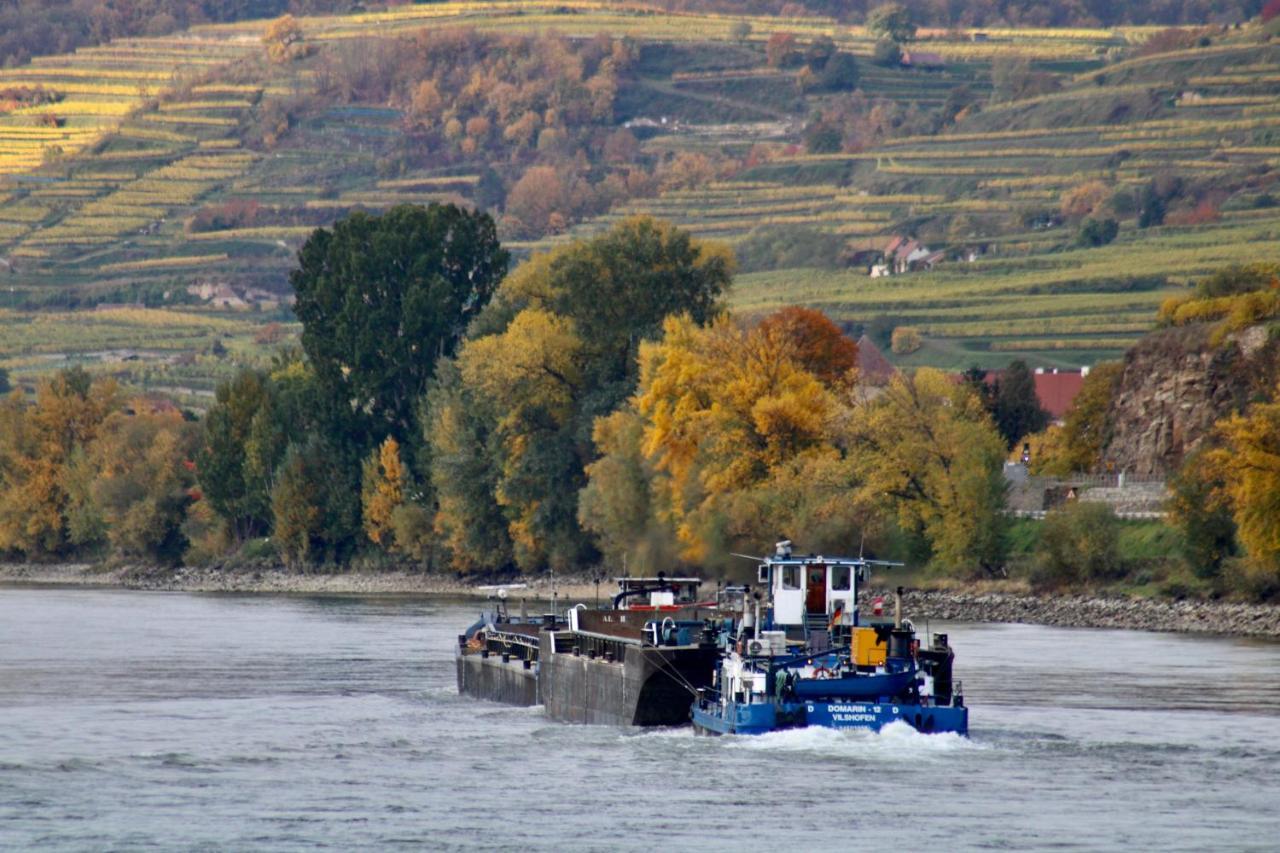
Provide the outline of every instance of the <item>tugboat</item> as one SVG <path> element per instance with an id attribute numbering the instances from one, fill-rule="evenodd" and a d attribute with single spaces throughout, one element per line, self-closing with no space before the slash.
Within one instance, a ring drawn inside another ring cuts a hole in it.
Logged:
<path id="1" fill-rule="evenodd" d="M 497 606 L 483 612 L 479 621 L 458 637 L 456 664 L 459 693 L 483 699 L 519 705 L 545 704 L 547 715 L 560 721 L 599 724 L 651 726 L 687 724 L 689 703 L 701 688 L 709 686 L 721 653 L 717 631 L 707 619 L 718 614 L 715 601 L 699 601 L 699 578 L 668 578 L 661 573 L 655 578 L 618 578 L 619 591 L 610 610 L 592 610 L 583 605 L 535 619 L 509 616 L 505 604 L 506 589 L 500 589 Z"/>
<path id="2" fill-rule="evenodd" d="M 929 648 L 921 648 L 912 624 L 901 616 L 901 589 L 896 597 L 892 620 L 878 615 L 863 623 L 856 604 L 857 582 L 866 580 L 870 565 L 885 563 L 852 557 L 793 556 L 790 540 L 778 542 L 774 556 L 760 559 L 759 580 L 770 594 L 763 618 L 743 619 L 736 640 L 723 650 L 713 685 L 700 691 L 690 710 L 695 731 L 702 734 L 760 734 L 787 728 L 814 726 L 878 730 L 893 722 L 903 722 L 924 733 L 951 732 L 968 735 L 968 716 L 959 683 L 952 680 L 954 655 L 945 634 L 934 634 Z"/>

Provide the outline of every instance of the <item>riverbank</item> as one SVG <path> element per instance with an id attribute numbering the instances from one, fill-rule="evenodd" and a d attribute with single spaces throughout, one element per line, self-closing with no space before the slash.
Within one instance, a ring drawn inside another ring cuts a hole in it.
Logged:
<path id="1" fill-rule="evenodd" d="M 923 619 L 975 622 L 1007 622 L 1075 627 L 1108 628 L 1280 638 L 1280 606 L 1192 600 L 1174 601 L 1159 599 L 1069 595 L 1044 596 L 998 592 L 967 593 L 954 591 L 910 590 L 903 597 L 903 611 L 918 623 Z M 301 573 L 278 568 L 232 570 L 200 568 L 108 568 L 87 564 L 37 565 L 0 563 L 0 583 L 107 587 L 162 591 L 293 594 L 366 595 L 427 595 L 485 598 L 494 593 L 485 581 L 410 572 Z M 559 600 L 606 601 L 614 590 L 611 579 L 596 585 L 589 577 L 575 576 L 556 580 L 554 593 Z M 551 579 L 540 577 L 524 581 L 526 588 L 510 590 L 511 600 L 549 601 L 553 593 Z M 883 597 L 887 610 L 892 600 L 889 591 L 867 590 L 860 597 L 867 613 L 874 598 Z"/>

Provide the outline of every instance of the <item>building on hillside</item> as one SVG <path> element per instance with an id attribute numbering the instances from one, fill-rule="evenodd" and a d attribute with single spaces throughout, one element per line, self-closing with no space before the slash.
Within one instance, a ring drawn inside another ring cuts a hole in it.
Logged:
<path id="1" fill-rule="evenodd" d="M 945 252 L 938 250 L 932 250 L 914 238 L 899 235 L 892 238 L 883 251 L 883 259 L 881 263 L 872 265 L 869 271 L 870 277 L 879 277 L 902 274 L 915 271 L 930 270 L 945 259 Z"/>
<path id="2" fill-rule="evenodd" d="M 1082 386 L 1083 382 L 1089 371 L 1087 366 L 1078 371 L 1038 368 L 1034 372 L 1036 394 L 1041 406 L 1049 413 L 1054 422 L 1061 423 Z"/>
<path id="3" fill-rule="evenodd" d="M 897 368 L 885 357 L 883 353 L 865 333 L 857 342 L 858 351 L 857 360 L 858 381 L 860 385 L 874 387 L 884 387 L 898 372 Z"/>
<path id="4" fill-rule="evenodd" d="M 1053 423 L 1061 424 L 1080 390 L 1089 371 L 1089 367 L 1084 367 L 1079 370 L 1067 370 L 1041 367 L 1034 369 L 1033 376 L 1036 395 L 1040 405 L 1049 415 Z M 985 377 L 986 384 L 992 386 L 998 383 L 1004 370 L 988 370 Z"/>

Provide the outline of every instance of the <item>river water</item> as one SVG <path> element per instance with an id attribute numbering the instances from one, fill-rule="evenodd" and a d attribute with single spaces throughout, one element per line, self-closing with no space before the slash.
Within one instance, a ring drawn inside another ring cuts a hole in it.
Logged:
<path id="1" fill-rule="evenodd" d="M 1162 634 L 986 624 L 931 625 L 950 633 L 971 711 L 972 739 L 891 728 L 880 734 L 801 730 L 753 738 L 695 738 L 688 729 L 645 731 L 555 724 L 536 709 L 509 708 L 457 696 L 451 648 L 476 605 L 442 600 L 191 595 L 97 590 L 0 588 L 0 849 L 228 849 L 636 850 L 971 849 L 1280 850 L 1280 644 Z"/>

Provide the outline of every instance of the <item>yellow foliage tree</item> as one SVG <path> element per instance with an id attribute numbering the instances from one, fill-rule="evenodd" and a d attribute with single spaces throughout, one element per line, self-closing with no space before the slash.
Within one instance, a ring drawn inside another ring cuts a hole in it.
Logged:
<path id="1" fill-rule="evenodd" d="M 285 63 L 306 55 L 306 50 L 302 44 L 303 34 L 301 27 L 293 16 L 287 14 L 270 22 L 263 36 L 263 42 L 269 59 L 276 63 Z"/>
<path id="2" fill-rule="evenodd" d="M 870 500 L 888 500 L 904 529 L 920 534 L 932 549 L 935 566 L 945 571 L 970 571 L 979 567 L 991 574 L 1000 570 L 1003 561 L 1005 520 L 1003 515 L 1005 491 L 1002 468 L 1006 447 L 974 391 L 934 369 L 922 368 L 911 377 L 896 376 L 879 399 L 854 411 L 847 437 L 851 451 L 863 469 L 864 487 Z"/>
<path id="3" fill-rule="evenodd" d="M 529 308 L 520 312 L 503 333 L 479 338 L 465 344 L 457 360 L 463 383 L 496 416 L 496 428 L 501 447 L 501 467 L 494 497 L 506 514 L 517 561 L 524 566 L 541 565 L 556 546 L 537 533 L 550 515 L 572 517 L 576 510 L 572 495 L 547 495 L 547 471 L 561 471 L 571 478 L 573 468 L 582 469 L 576 457 L 563 443 L 563 429 L 575 413 L 575 394 L 583 383 L 581 359 L 582 345 L 571 319 L 539 308 Z"/>
<path id="4" fill-rule="evenodd" d="M 1208 462 L 1211 472 L 1220 477 L 1237 527 L 1237 536 L 1246 553 L 1254 579 L 1267 586 L 1280 585 L 1280 402 L 1254 404 L 1243 415 L 1234 415 L 1218 423 L 1215 430 L 1223 445 L 1209 453 Z"/>
<path id="5" fill-rule="evenodd" d="M 673 522 L 687 560 L 707 559 L 708 537 L 699 533 L 697 515 L 712 510 L 722 497 L 763 482 L 771 472 L 797 456 L 827 445 L 839 406 L 828 388 L 796 362 L 793 347 L 783 331 L 775 327 L 746 329 L 724 317 L 708 327 L 699 327 L 686 317 L 667 319 L 662 341 L 641 346 L 641 381 L 634 405 L 646 421 L 644 452 L 667 477 L 660 482 L 661 501 Z"/>
<path id="6" fill-rule="evenodd" d="M 29 407 L 19 391 L 10 396 L 0 408 L 0 503 L 0 551 L 9 550 L 31 555 L 56 553 L 68 543 L 67 514 L 71 502 L 67 489 L 67 467 L 74 451 L 85 449 L 94 439 L 106 417 L 120 405 L 118 387 L 113 380 L 92 381 L 88 374 L 79 369 L 62 372 L 39 385 L 35 404 Z"/>
<path id="7" fill-rule="evenodd" d="M 394 516 L 397 509 L 403 505 L 405 497 L 406 477 L 398 442 L 390 435 L 366 460 L 363 467 L 361 503 L 364 529 L 370 540 L 379 545 L 389 548 L 394 544 Z"/>

